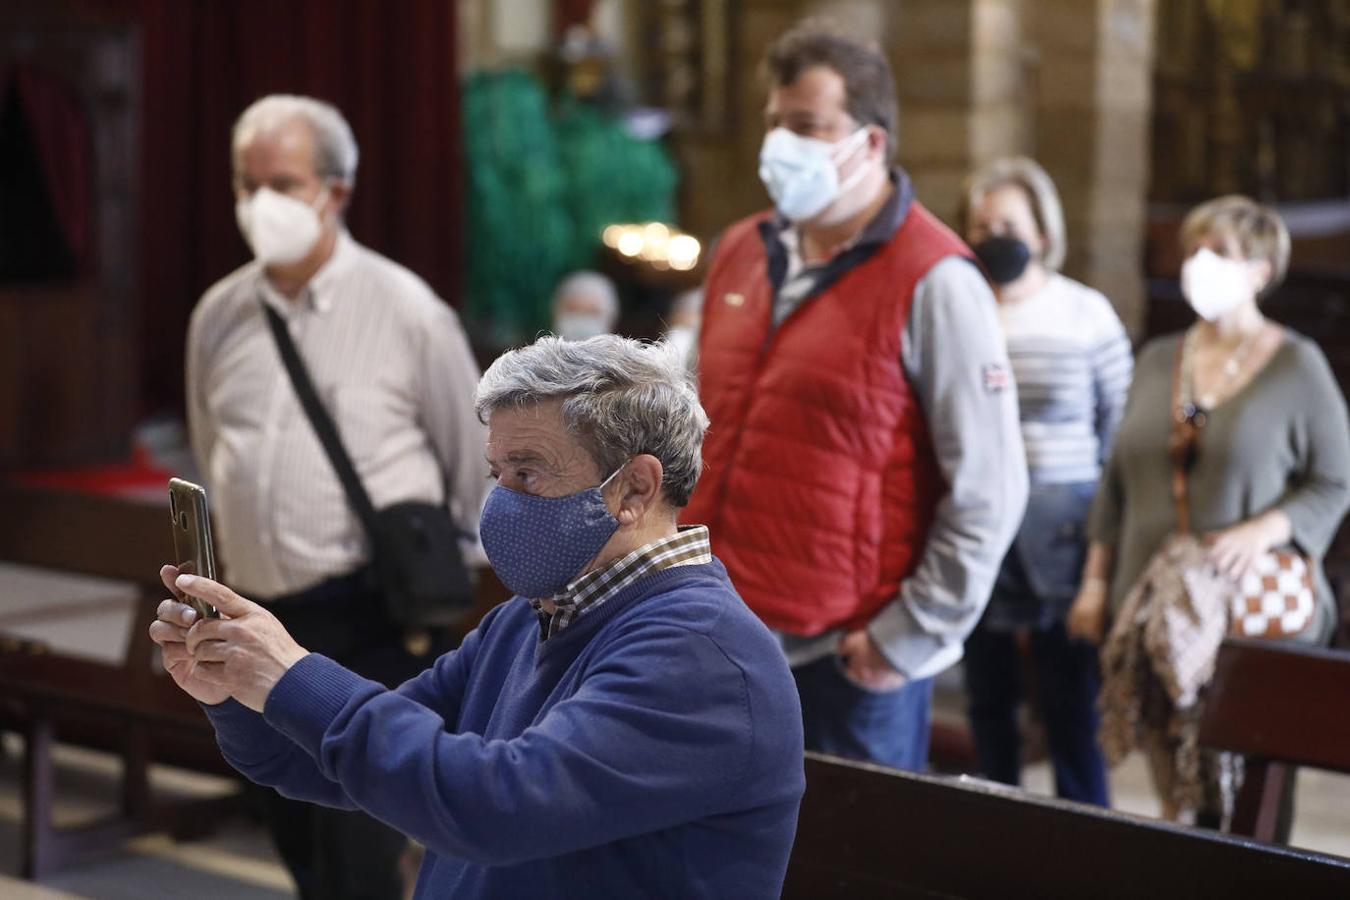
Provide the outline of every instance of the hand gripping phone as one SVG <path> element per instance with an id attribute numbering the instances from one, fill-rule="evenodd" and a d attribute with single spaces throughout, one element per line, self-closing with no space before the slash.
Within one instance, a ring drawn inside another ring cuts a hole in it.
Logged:
<path id="1" fill-rule="evenodd" d="M 216 581 L 216 571 L 211 534 L 206 490 L 201 486 L 179 478 L 169 480 L 169 495 L 175 564 L 181 574 L 196 574 Z M 202 618 L 218 618 L 219 614 L 214 607 L 198 598 L 185 595 L 183 600 L 192 606 Z"/>

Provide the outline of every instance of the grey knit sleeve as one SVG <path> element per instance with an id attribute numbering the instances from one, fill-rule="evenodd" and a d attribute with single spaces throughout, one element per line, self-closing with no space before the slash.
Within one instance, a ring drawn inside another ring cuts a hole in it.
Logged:
<path id="1" fill-rule="evenodd" d="M 1290 519 L 1294 543 L 1306 553 L 1319 558 L 1325 554 L 1350 504 L 1350 423 L 1345 400 L 1322 351 L 1311 341 L 1298 338 L 1300 345 L 1299 362 L 1304 378 L 1306 391 L 1295 428 L 1296 451 L 1300 465 L 1291 479 L 1289 490 L 1277 505 Z"/>

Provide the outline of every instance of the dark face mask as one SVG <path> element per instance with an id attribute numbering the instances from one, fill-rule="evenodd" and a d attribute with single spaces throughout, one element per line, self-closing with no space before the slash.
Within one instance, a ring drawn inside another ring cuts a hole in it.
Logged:
<path id="1" fill-rule="evenodd" d="M 1015 238 L 999 236 L 991 236 L 972 247 L 975 255 L 995 285 L 1002 286 L 1016 281 L 1025 271 L 1030 261 L 1031 255 L 1028 246 L 1023 242 Z"/>

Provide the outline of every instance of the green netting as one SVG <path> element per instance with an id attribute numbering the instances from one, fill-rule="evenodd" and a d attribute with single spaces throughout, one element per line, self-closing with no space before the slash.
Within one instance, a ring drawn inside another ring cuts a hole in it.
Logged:
<path id="1" fill-rule="evenodd" d="M 473 324 L 487 331 L 489 338 L 503 345 L 522 341 L 549 325 L 549 296 L 558 279 L 570 270 L 594 266 L 603 226 L 615 222 L 672 221 L 676 173 L 669 156 L 659 143 L 638 140 L 626 133 L 618 121 L 578 102 L 564 101 L 556 118 L 550 117 L 544 92 L 534 77 L 522 71 L 473 73 L 464 85 L 463 112 L 466 167 L 466 312 Z"/>
<path id="2" fill-rule="evenodd" d="M 629 135 L 618 120 L 573 100 L 562 104 L 555 119 L 558 149 L 566 173 L 565 184 L 566 205 L 576 225 L 575 263 L 579 268 L 592 259 L 604 227 L 615 222 L 674 221 L 673 199 L 676 180 L 675 168 L 664 147 L 659 142 L 639 140 Z"/>
<path id="3" fill-rule="evenodd" d="M 549 290 L 568 264 L 573 249 L 572 224 L 564 205 L 564 183 L 544 94 L 533 78 L 522 71 L 472 74 L 464 87 L 463 114 L 467 171 L 466 198 L 467 314 L 479 325 L 488 327 L 501 344 L 513 341 L 546 323 Z"/>

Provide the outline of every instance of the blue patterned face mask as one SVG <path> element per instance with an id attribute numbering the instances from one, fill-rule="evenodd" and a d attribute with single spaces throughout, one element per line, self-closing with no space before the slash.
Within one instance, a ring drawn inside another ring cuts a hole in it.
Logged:
<path id="1" fill-rule="evenodd" d="M 623 465 L 598 486 L 561 497 L 545 497 L 526 494 L 498 485 L 490 493 L 483 510 L 480 525 L 481 540 L 490 564 L 504 585 L 515 594 L 530 599 L 545 599 L 561 592 L 598 553 L 619 528 L 619 522 L 609 511 L 602 494 L 604 487 L 622 470 Z"/>

